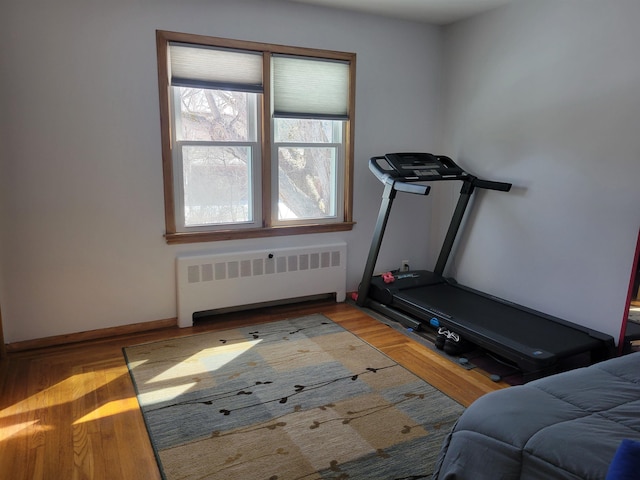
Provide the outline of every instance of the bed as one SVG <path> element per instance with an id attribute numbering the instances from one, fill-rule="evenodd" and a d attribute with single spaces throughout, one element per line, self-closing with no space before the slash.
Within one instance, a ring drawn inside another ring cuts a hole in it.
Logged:
<path id="1" fill-rule="evenodd" d="M 632 467 L 632 476 L 616 476 L 615 478 L 640 478 L 640 458 L 637 454 L 640 443 L 640 351 L 608 360 L 593 365 L 533 381 L 527 384 L 493 392 L 478 399 L 464 412 L 445 440 L 436 465 L 433 480 L 566 479 L 614 479 L 610 470 Z M 629 446 L 636 449 L 634 455 L 624 457 Z"/>

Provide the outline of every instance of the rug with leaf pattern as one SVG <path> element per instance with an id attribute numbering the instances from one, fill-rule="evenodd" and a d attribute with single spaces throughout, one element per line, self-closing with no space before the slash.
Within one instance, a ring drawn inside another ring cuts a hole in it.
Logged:
<path id="1" fill-rule="evenodd" d="M 430 478 L 443 439 L 462 412 L 463 407 L 368 344 L 321 314 L 248 327 L 196 335 L 125 348 L 124 352 L 162 475 L 166 480 L 189 479 L 297 480 L 322 479 L 417 479 Z"/>

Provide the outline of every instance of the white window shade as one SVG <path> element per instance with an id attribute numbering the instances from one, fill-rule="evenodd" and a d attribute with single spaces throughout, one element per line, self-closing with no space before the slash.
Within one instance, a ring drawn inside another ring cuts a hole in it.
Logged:
<path id="1" fill-rule="evenodd" d="M 349 62 L 336 61 L 305 57 L 298 57 L 274 55 L 272 59 L 272 80 L 274 117 L 314 118 L 325 118 L 343 120 L 348 118 L 349 80 Z"/>
<path id="2" fill-rule="evenodd" d="M 256 92 L 262 92 L 262 66 L 263 61 L 261 53 L 188 44 L 170 43 L 169 48 L 171 75 L 171 84 L 175 86 L 212 88 Z"/>

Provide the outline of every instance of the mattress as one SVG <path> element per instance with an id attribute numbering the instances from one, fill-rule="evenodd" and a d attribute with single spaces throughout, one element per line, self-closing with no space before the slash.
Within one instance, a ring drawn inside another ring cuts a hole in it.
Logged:
<path id="1" fill-rule="evenodd" d="M 564 479 L 604 479 L 616 451 L 624 439 L 640 441 L 640 352 L 597 363 L 591 366 L 562 373 L 484 395 L 471 405 L 463 414 L 445 440 L 433 476 L 433 480 Z"/>

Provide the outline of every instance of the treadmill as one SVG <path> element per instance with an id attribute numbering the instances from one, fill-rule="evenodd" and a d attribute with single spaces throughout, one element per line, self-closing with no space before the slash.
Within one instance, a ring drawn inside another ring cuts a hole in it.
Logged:
<path id="1" fill-rule="evenodd" d="M 459 284 L 453 278 L 444 278 L 443 273 L 472 195 L 477 188 L 505 192 L 510 190 L 512 184 L 479 179 L 460 168 L 451 158 L 427 153 L 395 153 L 370 158 L 369 168 L 384 186 L 382 200 L 362 280 L 358 291 L 357 304 L 377 311 L 415 330 L 444 327 L 479 347 L 509 361 L 519 368 L 527 381 L 557 372 L 559 360 L 582 354 L 588 354 L 591 363 L 614 356 L 614 338 L 608 335 L 528 308 Z M 436 181 L 460 181 L 462 185 L 458 201 L 433 272 L 420 270 L 374 276 L 374 270 L 390 213 L 397 192 L 427 196 L 430 190 L 428 183 Z"/>

